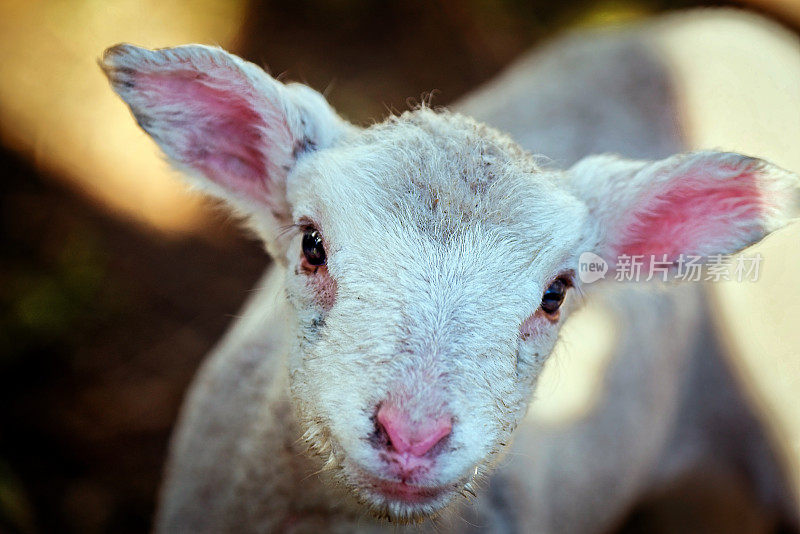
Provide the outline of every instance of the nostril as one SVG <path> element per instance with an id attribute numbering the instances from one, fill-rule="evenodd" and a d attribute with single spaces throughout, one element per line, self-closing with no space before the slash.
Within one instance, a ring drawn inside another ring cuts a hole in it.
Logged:
<path id="1" fill-rule="evenodd" d="M 388 441 L 388 445 L 398 453 L 409 453 L 414 456 L 423 456 L 452 432 L 452 418 L 448 416 L 424 420 L 420 422 L 413 422 L 406 412 L 393 405 L 384 403 L 378 411 L 376 419 L 378 430 L 385 434 Z"/>

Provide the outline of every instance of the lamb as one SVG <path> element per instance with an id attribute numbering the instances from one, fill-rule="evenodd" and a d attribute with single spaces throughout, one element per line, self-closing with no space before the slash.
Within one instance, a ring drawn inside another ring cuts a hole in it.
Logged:
<path id="1" fill-rule="evenodd" d="M 484 89 L 462 103 L 458 113 L 423 106 L 364 129 L 340 119 L 320 94 L 304 85 L 280 83 L 255 66 L 217 48 L 195 45 L 155 50 L 120 44 L 107 50 L 101 64 L 113 87 L 170 160 L 195 185 L 227 203 L 261 237 L 274 260 L 240 318 L 204 364 L 189 394 L 173 441 L 156 526 L 158 532 L 381 532 L 387 530 L 521 532 L 603 532 L 612 527 L 641 495 L 713 460 L 713 474 L 741 473 L 754 489 L 754 498 L 788 526 L 797 527 L 796 503 L 776 450 L 732 380 L 699 286 L 683 283 L 655 290 L 648 284 L 583 284 L 577 274 L 580 253 L 593 251 L 612 264 L 623 255 L 666 256 L 673 265 L 681 255 L 708 256 L 739 251 L 785 225 L 800 206 L 797 176 L 765 161 L 734 153 L 703 151 L 669 155 L 683 149 L 665 63 L 646 49 L 648 26 L 619 33 L 565 38 L 504 79 L 506 85 Z M 560 326 L 581 303 L 581 292 L 618 317 L 618 352 L 606 379 L 607 398 L 590 417 L 568 429 L 545 432 L 523 420 L 538 379 L 556 343 Z M 585 109 L 597 110 L 593 124 L 583 124 Z M 549 153 L 563 168 L 529 153 Z M 515 134 L 521 145 L 488 123 Z M 612 151 L 641 159 L 593 153 Z M 572 71 L 559 70 L 567 57 Z"/>

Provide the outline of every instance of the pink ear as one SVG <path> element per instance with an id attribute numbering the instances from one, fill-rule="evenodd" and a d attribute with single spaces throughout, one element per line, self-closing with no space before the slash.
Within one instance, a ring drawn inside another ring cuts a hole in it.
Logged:
<path id="1" fill-rule="evenodd" d="M 284 197 L 286 176 L 293 166 L 296 156 L 307 147 L 319 146 L 331 137 L 325 126 L 336 127 L 338 119 L 329 107 L 318 120 L 327 124 L 313 124 L 316 119 L 296 96 L 293 88 L 285 86 L 271 78 L 259 68 L 217 48 L 195 45 L 153 51 L 126 45 L 119 45 L 106 51 L 101 65 L 111 81 L 114 89 L 129 105 L 141 127 L 148 132 L 177 166 L 197 178 L 213 193 L 239 205 L 266 204 L 277 215 L 285 215 L 288 210 Z M 311 107 L 321 108 L 317 101 Z"/>
<path id="2" fill-rule="evenodd" d="M 150 109 L 136 114 L 140 125 L 163 142 L 169 144 L 175 159 L 182 164 L 201 172 L 214 181 L 235 192 L 264 201 L 268 198 L 270 177 L 268 173 L 267 156 L 271 149 L 274 160 L 286 154 L 275 154 L 281 148 L 267 146 L 261 132 L 267 126 L 256 110 L 255 102 L 241 82 L 237 85 L 235 77 L 216 77 L 213 87 L 205 76 L 191 71 L 140 73 L 132 84 L 150 100 Z M 284 119 L 278 118 L 269 126 L 283 144 L 289 144 L 289 135 Z M 154 118 L 153 114 L 166 114 L 169 109 L 176 110 L 161 119 Z M 171 136 L 160 129 L 173 127 Z"/>
<path id="3" fill-rule="evenodd" d="M 724 247 L 734 232 L 738 236 L 757 235 L 764 232 L 764 218 L 768 215 L 771 205 L 769 200 L 759 187 L 757 177 L 758 169 L 757 160 L 751 160 L 738 168 L 728 164 L 717 167 L 702 166 L 686 169 L 686 174 L 676 176 L 654 191 L 644 195 L 639 205 L 634 206 L 623 225 L 623 233 L 612 247 L 620 255 L 666 255 L 670 259 L 676 259 L 681 254 L 692 253 L 717 247 Z"/>
<path id="4" fill-rule="evenodd" d="M 797 177 L 764 161 L 731 153 L 699 152 L 675 156 L 658 162 L 630 162 L 607 156 L 589 157 L 572 169 L 575 189 L 588 197 L 588 203 L 594 210 L 604 237 L 597 247 L 605 257 L 613 262 L 619 255 L 642 256 L 645 263 L 654 256 L 659 262 L 666 253 L 668 260 L 676 261 L 681 254 L 703 256 L 733 253 L 757 241 L 786 222 L 797 210 Z"/>

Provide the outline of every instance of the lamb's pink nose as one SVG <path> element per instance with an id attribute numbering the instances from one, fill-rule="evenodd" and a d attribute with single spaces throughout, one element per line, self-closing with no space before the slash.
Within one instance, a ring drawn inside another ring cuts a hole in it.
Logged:
<path id="1" fill-rule="evenodd" d="M 391 404 L 383 403 L 378 411 L 377 416 L 377 424 L 386 434 L 393 449 L 400 454 L 408 453 L 414 456 L 420 457 L 424 455 L 452 431 L 452 418 L 447 416 L 436 419 L 432 418 L 421 422 L 413 422 L 406 412 Z"/>

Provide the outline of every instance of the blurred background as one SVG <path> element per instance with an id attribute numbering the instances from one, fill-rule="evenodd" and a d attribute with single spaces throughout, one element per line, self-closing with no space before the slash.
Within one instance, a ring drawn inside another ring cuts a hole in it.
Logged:
<path id="1" fill-rule="evenodd" d="M 214 205 L 185 191 L 106 83 L 96 63 L 104 48 L 120 41 L 155 47 L 197 42 L 221 45 L 290 79 L 303 81 L 324 92 L 343 116 L 362 125 L 380 119 L 435 89 L 433 105 L 447 105 L 495 74 L 529 48 L 567 28 L 633 20 L 664 11 L 702 5 L 741 5 L 693 0 L 584 0 L 557 2 L 542 0 L 312 0 L 306 1 L 0 0 L 0 251 L 0 532 L 141 532 L 149 530 L 168 439 L 182 396 L 202 357 L 225 330 L 269 260 L 261 248 Z M 743 358 L 742 375 L 754 377 L 752 387 L 796 456 L 800 450 L 800 395 L 800 340 L 796 331 L 789 341 L 777 334 L 785 358 L 766 365 Z M 748 309 L 762 340 L 742 335 L 743 352 L 758 353 L 776 334 L 758 322 L 786 329 L 800 318 L 797 298 L 782 301 L 778 318 L 754 287 L 745 292 L 719 292 L 723 310 Z M 592 391 L 587 379 L 570 382 L 567 369 L 583 352 L 574 348 L 543 385 L 537 417 L 561 421 L 575 415 Z M 800 0 L 754 0 L 747 5 L 795 31 L 800 27 Z M 797 286 L 789 268 L 772 275 Z"/>

